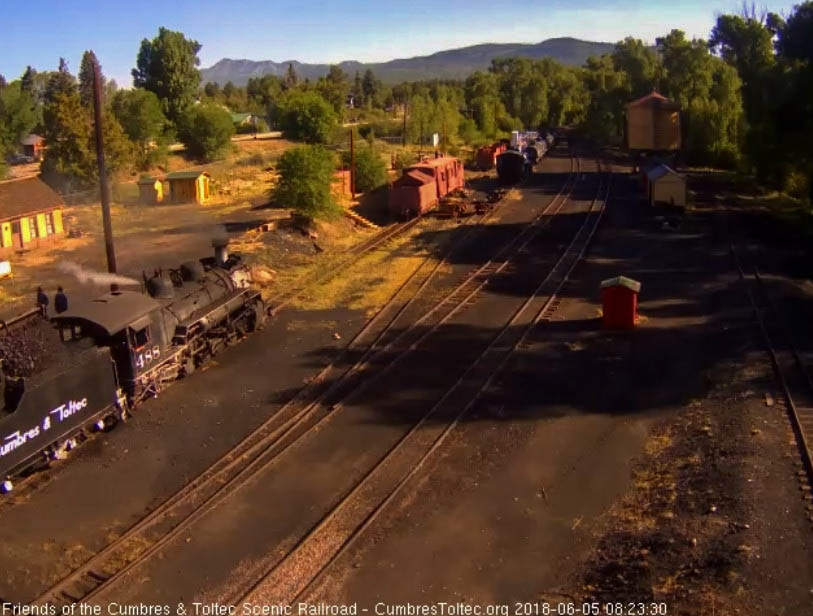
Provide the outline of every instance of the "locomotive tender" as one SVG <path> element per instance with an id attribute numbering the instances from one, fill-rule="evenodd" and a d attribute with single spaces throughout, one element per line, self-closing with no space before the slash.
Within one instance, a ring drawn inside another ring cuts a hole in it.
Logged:
<path id="1" fill-rule="evenodd" d="M 187 263 L 166 273 L 160 272 L 144 280 L 145 293 L 124 290 L 112 292 L 91 300 L 79 301 L 52 319 L 63 342 L 57 366 L 29 378 L 3 378 L 0 369 L 0 384 L 6 409 L 0 413 L 0 491 L 9 492 L 13 487 L 12 478 L 41 462 L 62 457 L 77 444 L 76 438 L 89 429 L 101 430 L 126 417 L 130 409 L 149 396 L 157 395 L 168 382 L 192 373 L 222 348 L 263 325 L 268 314 L 260 292 L 251 286 L 251 272 L 238 255 L 229 255 L 224 241 L 214 241 L 215 256 Z"/>

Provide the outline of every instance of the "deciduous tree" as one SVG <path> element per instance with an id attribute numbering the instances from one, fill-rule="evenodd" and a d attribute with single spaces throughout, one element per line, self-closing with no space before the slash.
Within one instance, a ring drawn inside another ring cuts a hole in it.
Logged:
<path id="1" fill-rule="evenodd" d="M 223 154 L 230 144 L 230 140 L 235 131 L 230 114 L 217 104 L 200 104 L 192 107 L 183 117 L 178 127 L 178 136 L 191 156 L 205 160 L 212 160 Z"/>
<path id="2" fill-rule="evenodd" d="M 161 27 L 156 37 L 151 40 L 143 39 L 138 53 L 136 67 L 132 72 L 134 86 L 144 88 L 155 93 L 161 101 L 165 115 L 173 122 L 177 123 L 194 102 L 198 92 L 200 82 L 199 61 L 198 54 L 202 46 L 196 41 L 188 39 L 181 33 Z"/>
<path id="3" fill-rule="evenodd" d="M 306 146 L 289 148 L 281 157 L 277 166 L 280 176 L 279 182 L 273 192 L 273 199 L 278 205 L 291 208 L 310 218 L 331 218 L 337 216 L 341 210 L 334 200 L 331 189 L 336 166 L 335 156 L 328 150 L 320 146 Z"/>

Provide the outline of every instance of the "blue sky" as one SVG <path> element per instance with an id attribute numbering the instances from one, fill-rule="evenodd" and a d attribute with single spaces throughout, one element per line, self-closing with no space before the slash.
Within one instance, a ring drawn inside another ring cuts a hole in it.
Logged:
<path id="1" fill-rule="evenodd" d="M 485 42 L 537 42 L 555 36 L 571 36 L 591 40 L 615 41 L 630 34 L 650 42 L 675 26 L 694 36 L 707 37 L 718 13 L 738 11 L 741 0 L 496 0 L 360 0 L 356 2 L 293 0 L 132 0 L 4 0 L 0 23 L 0 73 L 10 80 L 18 77 L 29 63 L 38 70 L 55 69 L 60 55 L 66 58 L 72 71 L 76 72 L 84 49 L 94 49 L 106 74 L 122 85 L 131 85 L 130 73 L 142 38 L 152 38 L 160 26 L 178 30 L 202 43 L 201 67 L 209 66 L 224 57 L 282 61 L 292 59 L 308 62 L 336 62 L 344 60 L 377 61 L 428 54 L 439 50 Z M 787 12 L 794 3 L 783 0 L 766 4 L 771 11 Z"/>

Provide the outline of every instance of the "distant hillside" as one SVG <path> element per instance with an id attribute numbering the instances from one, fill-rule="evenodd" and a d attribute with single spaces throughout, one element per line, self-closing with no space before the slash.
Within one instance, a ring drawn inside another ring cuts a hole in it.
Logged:
<path id="1" fill-rule="evenodd" d="M 567 65 L 582 65 L 589 55 L 599 55 L 612 51 L 613 43 L 592 42 L 569 38 L 553 38 L 534 44 L 484 44 L 438 52 L 432 55 L 367 64 L 354 61 L 343 62 L 338 65 L 349 75 L 371 68 L 379 79 L 391 83 L 437 78 L 463 78 L 476 71 L 488 68 L 493 58 L 506 57 L 551 58 Z M 288 66 L 292 64 L 297 74 L 303 78 L 316 79 L 327 73 L 329 65 L 301 63 L 293 60 L 281 62 L 222 59 L 212 66 L 201 70 L 203 82 L 216 82 L 223 86 L 228 80 L 239 86 L 245 85 L 249 78 L 269 74 L 283 76 Z"/>

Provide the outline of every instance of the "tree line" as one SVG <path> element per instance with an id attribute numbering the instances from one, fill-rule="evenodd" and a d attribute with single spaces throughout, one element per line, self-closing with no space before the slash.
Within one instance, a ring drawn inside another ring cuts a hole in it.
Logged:
<path id="1" fill-rule="evenodd" d="M 604 146 L 623 143 L 625 104 L 655 89 L 681 104 L 685 134 L 684 153 L 689 163 L 736 168 L 755 173 L 762 181 L 800 196 L 809 195 L 813 170 L 809 145 L 813 120 L 809 108 L 813 95 L 813 2 L 807 0 L 784 18 L 772 13 L 757 14 L 753 9 L 719 16 L 708 40 L 688 38 L 678 29 L 657 38 L 653 47 L 631 37 L 617 43 L 611 53 L 591 58 L 581 67 L 566 66 L 550 59 L 501 58 L 464 80 L 436 80 L 386 85 L 370 70 L 351 76 L 335 65 L 319 80 L 301 79 L 291 65 L 283 76 L 267 75 L 250 79 L 246 86 L 201 84 L 198 55 L 201 45 L 179 33 L 162 27 L 155 38 L 142 40 L 132 72 L 134 89 L 118 90 L 112 81 L 105 84 L 105 132 L 110 169 L 148 168 L 166 158 L 166 144 L 181 139 L 191 156 L 210 159 L 222 153 L 235 129 L 228 112 L 250 112 L 295 141 L 323 145 L 343 140 L 338 129 L 343 121 L 361 121 L 363 137 L 392 136 L 417 145 L 438 132 L 452 149 L 460 144 L 479 145 L 507 135 L 512 129 L 566 126 Z M 76 79 L 61 60 L 57 70 L 39 73 L 30 68 L 11 84 L 0 78 L 0 149 L 8 153 L 30 130 L 40 131 L 49 143 L 42 169 L 86 185 L 96 181 L 89 103 L 91 51 L 86 53 Z"/>

